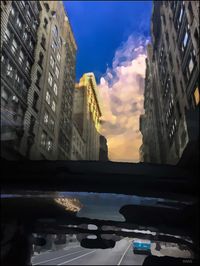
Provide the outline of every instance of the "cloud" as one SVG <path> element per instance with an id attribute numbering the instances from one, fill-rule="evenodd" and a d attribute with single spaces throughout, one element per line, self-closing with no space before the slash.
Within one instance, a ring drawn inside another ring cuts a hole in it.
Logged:
<path id="1" fill-rule="evenodd" d="M 104 123 L 102 125 L 101 133 L 107 138 L 109 150 L 109 158 L 113 161 L 139 162 L 139 148 L 142 142 L 142 138 L 139 129 L 139 117 L 142 112 L 143 114 L 143 94 L 144 86 L 146 50 L 146 44 L 148 43 L 148 39 L 138 36 L 133 36 L 131 35 L 126 42 L 122 43 L 115 53 L 112 64 L 112 68 L 108 68 L 105 74 L 100 79 L 99 90 L 102 101 L 103 115 L 103 119 Z"/>

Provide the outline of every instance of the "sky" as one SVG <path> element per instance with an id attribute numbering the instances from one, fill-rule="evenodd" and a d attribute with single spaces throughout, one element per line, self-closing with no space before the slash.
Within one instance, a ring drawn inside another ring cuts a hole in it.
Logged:
<path id="1" fill-rule="evenodd" d="M 107 139 L 109 151 L 109 157 L 112 161 L 139 162 L 139 148 L 142 142 L 141 134 L 139 131 L 139 117 L 143 110 L 143 97 L 145 72 L 146 46 L 150 39 L 150 23 L 152 8 L 152 1 L 64 1 L 64 5 L 69 18 L 78 48 L 77 54 L 76 73 L 76 81 L 78 81 L 83 74 L 92 71 L 95 75 L 101 99 L 101 104 L 103 116 L 102 118 L 103 122 L 101 132 Z"/>

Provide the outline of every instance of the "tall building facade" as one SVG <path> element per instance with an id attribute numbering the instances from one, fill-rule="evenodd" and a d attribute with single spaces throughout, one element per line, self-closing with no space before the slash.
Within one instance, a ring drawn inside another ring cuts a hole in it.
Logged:
<path id="1" fill-rule="evenodd" d="M 29 91 L 32 81 L 31 69 L 35 61 L 35 49 L 37 42 L 37 31 L 39 24 L 39 15 L 41 8 L 40 3 L 36 1 L 1 1 L 1 28 L 2 26 L 1 35 L 1 154 L 3 157 L 13 159 L 20 158 L 21 152 L 21 147 L 23 136 L 25 132 L 24 123 L 26 114 L 28 107 L 28 97 Z"/>
<path id="2" fill-rule="evenodd" d="M 153 53 L 153 48 L 149 43 L 147 47 L 146 69 L 145 78 L 144 101 L 144 106 L 145 114 L 140 115 L 140 130 L 143 136 L 143 142 L 140 148 L 140 161 L 150 162 L 155 163 L 160 163 L 160 159 L 161 157 L 160 153 L 159 136 L 158 137 L 160 126 L 160 121 L 158 117 L 159 112 L 159 108 L 157 100 L 156 88 L 156 84 L 154 72 Z"/>
<path id="3" fill-rule="evenodd" d="M 64 70 L 64 76 L 62 94 L 62 98 L 60 114 L 59 124 L 58 147 L 58 151 L 57 158 L 61 160 L 72 159 L 71 157 L 72 145 L 72 141 L 73 131 L 75 131 L 73 121 L 73 103 L 75 83 L 75 77 L 76 55 L 77 47 L 71 27 L 69 21 L 66 16 L 65 27 L 63 33 L 65 36 L 66 47 L 65 54 L 63 55 L 65 63 Z"/>
<path id="4" fill-rule="evenodd" d="M 141 120 L 141 129 L 143 136 L 143 145 L 141 148 L 141 153 L 144 159 L 149 156 L 145 151 L 146 143 L 150 143 L 152 135 L 145 134 L 152 126 L 151 120 L 148 116 L 148 109 L 158 110 L 154 113 L 157 125 L 153 125 L 153 132 L 158 140 L 156 140 L 159 148 L 160 161 L 150 159 L 146 160 L 165 163 L 176 164 L 181 157 L 187 145 L 190 141 L 189 126 L 190 122 L 187 118 L 189 112 L 199 113 L 199 82 L 198 78 L 199 68 L 199 2 L 195 1 L 154 1 L 153 11 L 151 24 L 152 44 L 152 57 L 148 55 L 148 60 L 153 67 L 152 78 L 154 81 L 151 89 L 155 92 L 151 100 L 145 107 L 145 113 Z M 145 93 L 145 102 L 148 97 L 146 94 L 148 90 L 146 85 L 149 74 L 146 72 Z M 197 120 L 194 120 L 195 125 L 192 129 L 198 131 Z M 148 153 L 154 153 L 153 148 L 148 145 Z"/>
<path id="5" fill-rule="evenodd" d="M 22 112 L 24 117 L 19 121 L 15 122 L 14 129 L 19 128 L 15 125 L 21 123 L 20 137 L 15 138 L 16 151 L 21 155 L 31 159 L 70 159 L 71 148 L 72 126 L 73 93 L 75 84 L 75 71 L 76 45 L 68 18 L 64 9 L 62 1 L 7 1 L 9 2 L 2 15 L 1 15 L 4 20 L 3 37 L 6 41 L 2 43 L 2 64 L 4 60 L 3 54 L 7 39 L 11 36 L 12 42 L 10 54 L 14 62 L 16 57 L 11 52 L 13 48 L 14 51 L 16 45 L 12 38 L 13 34 L 10 28 L 10 24 L 14 22 L 14 26 L 22 29 L 17 32 L 20 41 L 27 40 L 24 44 L 25 49 L 19 50 L 19 63 L 22 61 L 24 65 L 21 70 L 29 73 L 29 80 L 25 80 L 24 86 L 27 88 L 23 88 L 20 77 L 15 76 L 16 81 L 13 85 L 13 91 L 16 92 L 18 82 L 22 94 L 26 90 L 26 94 L 24 97 L 24 104 Z M 3 89 L 1 94 L 1 98 L 6 96 Z M 5 127 L 6 138 L 8 136 L 7 127 Z M 6 123 L 11 120 L 5 118 Z M 4 141 L 2 133 L 0 138 Z M 32 57 L 29 62 L 30 52 Z M 11 151 L 13 148 L 13 144 L 11 144 Z M 11 8 L 7 8 L 10 4 Z M 15 20 L 12 22 L 13 16 Z M 1 68 L 6 70 L 6 67 Z"/>
<path id="6" fill-rule="evenodd" d="M 86 147 L 85 160 L 99 160 L 100 138 L 100 127 L 101 107 L 100 100 L 97 88 L 95 77 L 93 73 L 87 73 L 82 76 L 79 83 L 76 86 L 74 97 L 74 108 L 73 112 L 74 116 L 74 121 L 75 121 L 82 138 L 85 143 Z"/>

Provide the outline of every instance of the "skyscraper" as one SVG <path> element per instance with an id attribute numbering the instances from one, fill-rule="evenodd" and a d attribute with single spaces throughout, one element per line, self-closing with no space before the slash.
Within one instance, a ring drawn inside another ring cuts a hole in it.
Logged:
<path id="1" fill-rule="evenodd" d="M 22 113 L 20 122 L 20 115 L 16 116 L 15 120 L 14 131 L 18 130 L 17 136 L 11 135 L 15 140 L 15 149 L 20 155 L 25 156 L 30 159 L 70 159 L 71 146 L 73 95 L 75 83 L 75 63 L 77 46 L 72 32 L 68 17 L 65 11 L 62 1 L 8 1 L 11 8 L 5 7 L 2 16 L 5 21 L 2 34 L 4 39 L 2 51 L 2 64 L 4 64 L 4 49 L 8 40 L 12 42 L 10 55 L 15 63 L 17 53 L 19 56 L 18 60 L 22 71 L 28 72 L 29 80 L 20 79 L 16 74 L 12 89 L 14 93 L 18 93 L 17 84 L 19 84 L 19 91 L 24 95 L 22 109 L 19 108 L 19 112 Z M 14 27 L 19 28 L 16 35 L 21 42 L 26 41 L 23 46 L 14 39 L 13 41 L 12 23 L 15 23 Z M 2 137 L 3 144 L 9 142 L 4 140 L 8 135 L 8 127 L 5 126 Z M 8 75 L 12 75 L 13 66 L 7 65 L 1 69 L 8 69 Z M 1 97 L 7 97 L 3 87 Z M 10 118 L 5 118 L 5 124 L 9 121 Z M 13 107 L 8 108 L 16 108 L 16 102 Z M 18 101 L 15 96 L 14 102 Z M 11 151 L 13 148 L 13 144 L 11 144 Z M 13 52 L 17 49 L 18 53 Z M 18 124 L 20 124 L 20 132 Z M 2 114 L 4 116 L 5 110 Z"/>
<path id="2" fill-rule="evenodd" d="M 198 79 L 199 67 L 199 3 L 196 1 L 154 1 L 151 27 L 153 55 L 147 59 L 153 66 L 152 78 L 155 82 L 151 88 L 154 93 L 151 100 L 145 108 L 145 122 L 141 117 L 141 128 L 144 143 L 140 150 L 145 154 L 146 151 L 144 149 L 145 143 L 151 143 L 150 138 L 152 135 L 145 135 L 145 130 L 150 130 L 152 126 L 150 119 L 147 115 L 149 109 L 157 109 L 154 116 L 158 126 L 153 126 L 153 135 L 159 136 L 157 142 L 160 152 L 160 162 L 176 164 L 181 157 L 186 147 L 190 141 L 191 134 L 189 134 L 190 122 L 187 118 L 189 112 L 195 112 L 197 115 L 193 122 L 196 126 L 192 127 L 194 131 L 198 132 L 198 125 L 199 87 Z M 146 75 L 145 92 L 145 102 L 147 99 L 147 80 L 150 76 Z M 148 145 L 150 152 L 154 153 L 153 148 Z"/>
<path id="3" fill-rule="evenodd" d="M 28 99 L 29 89 L 32 83 L 32 75 L 31 70 L 35 60 L 35 49 L 37 42 L 37 31 L 39 24 L 39 13 L 41 9 L 40 3 L 36 1 L 1 1 L 1 20 L 2 24 L 1 39 L 1 154 L 3 157 L 12 159 L 19 158 L 23 155 L 22 141 L 25 131 L 24 125 L 25 117 L 28 107 Z"/>
<path id="4" fill-rule="evenodd" d="M 85 160 L 99 160 L 100 138 L 100 132 L 99 134 L 100 126 L 101 108 L 99 95 L 98 92 L 95 77 L 93 73 L 87 73 L 82 76 L 79 83 L 76 86 L 74 97 L 74 120 L 75 120 L 81 135 L 86 144 L 86 155 Z"/>

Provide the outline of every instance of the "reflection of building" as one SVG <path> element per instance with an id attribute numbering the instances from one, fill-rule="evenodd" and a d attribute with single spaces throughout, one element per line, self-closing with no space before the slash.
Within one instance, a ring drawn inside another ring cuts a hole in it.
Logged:
<path id="1" fill-rule="evenodd" d="M 99 132 L 100 126 L 100 122 L 101 112 L 98 93 L 95 78 L 93 73 L 88 73 L 83 75 L 76 87 L 75 91 L 74 100 L 74 118 L 75 122 L 83 140 L 86 144 L 86 153 L 85 160 L 99 160 L 100 136 Z"/>
<path id="2" fill-rule="evenodd" d="M 16 151 L 22 151 L 22 139 L 25 131 L 24 127 L 25 119 L 25 114 L 28 108 L 28 98 L 29 91 L 32 81 L 32 75 L 31 70 L 35 60 L 35 56 L 34 52 L 37 41 L 37 30 L 39 23 L 40 2 L 36 1 L 1 1 L 1 50 L 1 156 L 12 159 L 19 158 L 14 155 Z"/>
<path id="3" fill-rule="evenodd" d="M 99 160 L 102 161 L 106 161 L 110 160 L 108 158 L 108 149 L 107 140 L 104 136 L 100 135 L 100 145 L 99 156 Z"/>
<path id="4" fill-rule="evenodd" d="M 187 113 L 196 109 L 195 113 L 199 112 L 198 108 L 199 104 L 199 89 L 198 84 L 199 62 L 199 3 L 196 1 L 154 1 L 152 20 L 152 56 L 148 55 L 147 61 L 154 67 L 150 77 L 153 81 L 151 88 L 153 94 L 148 95 L 148 84 L 149 75 L 147 70 L 146 76 L 145 91 L 145 113 L 141 120 L 141 130 L 143 134 L 143 144 L 141 151 L 144 157 L 144 161 L 159 162 L 156 158 L 152 159 L 151 154 L 158 155 L 163 163 L 177 163 L 182 155 L 184 150 L 190 141 L 190 136 L 189 129 L 191 124 L 187 117 Z M 193 131 L 198 131 L 198 115 L 193 116 Z M 155 140 L 152 144 L 151 139 L 153 135 Z M 158 144 L 159 150 L 153 151 Z"/>
<path id="5" fill-rule="evenodd" d="M 21 155 L 25 156 L 31 159 L 70 159 L 70 148 L 72 129 L 72 118 L 73 96 L 75 81 L 75 66 L 76 46 L 72 31 L 62 2 L 60 1 L 8 1 L 8 5 L 12 2 L 8 23 L 8 8 L 4 8 L 5 10 L 2 15 L 4 19 L 2 56 L 10 45 L 8 53 L 10 56 L 9 62 L 6 53 L 2 58 L 3 69 L 5 69 L 5 81 L 13 80 L 10 84 L 10 88 L 12 87 L 13 92 L 7 90 L 2 73 L 2 81 L 3 89 L 1 95 L 4 110 L 1 117 L 7 116 L 4 121 L 3 134 L 1 134 L 3 144 L 8 143 L 7 139 L 12 138 L 11 143 Z M 18 63 L 18 68 L 14 65 Z"/>

